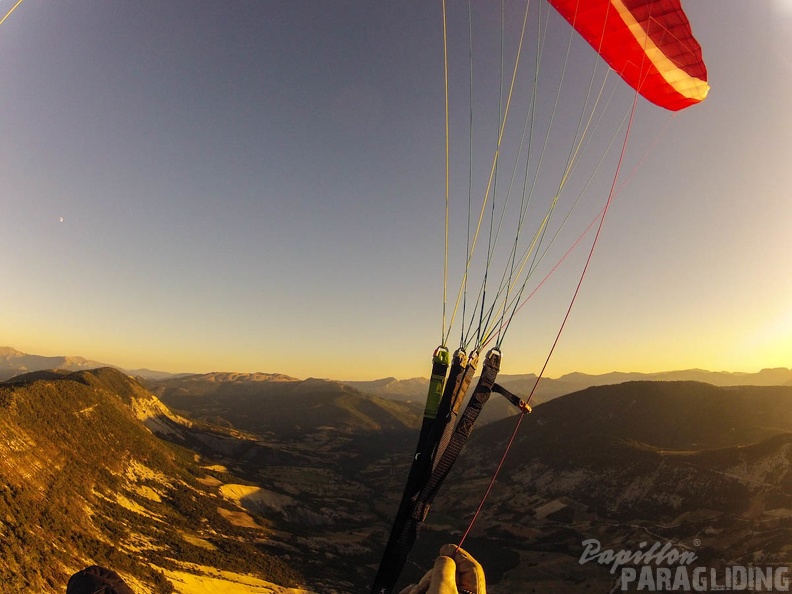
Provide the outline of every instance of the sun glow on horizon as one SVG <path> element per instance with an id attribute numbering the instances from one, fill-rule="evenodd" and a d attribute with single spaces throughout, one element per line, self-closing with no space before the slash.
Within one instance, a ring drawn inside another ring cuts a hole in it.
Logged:
<path id="1" fill-rule="evenodd" d="M 792 306 L 780 313 L 766 320 L 751 333 L 746 335 L 742 341 L 735 346 L 735 351 L 747 366 L 778 367 L 787 367 L 792 365 Z"/>

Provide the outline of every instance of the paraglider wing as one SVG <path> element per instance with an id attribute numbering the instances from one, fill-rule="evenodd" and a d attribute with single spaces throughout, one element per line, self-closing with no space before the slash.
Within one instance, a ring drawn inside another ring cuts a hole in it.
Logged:
<path id="1" fill-rule="evenodd" d="M 626 82 L 648 100 L 667 109 L 676 111 L 702 101 L 708 93 L 707 74 L 700 46 L 693 36 L 689 22 L 681 7 L 679 0 L 548 0 L 554 7 Z"/>

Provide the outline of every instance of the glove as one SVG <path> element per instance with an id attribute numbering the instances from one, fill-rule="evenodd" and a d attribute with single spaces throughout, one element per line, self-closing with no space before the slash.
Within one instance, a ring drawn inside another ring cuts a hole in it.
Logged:
<path id="1" fill-rule="evenodd" d="M 448 544 L 440 548 L 440 555 L 435 561 L 434 567 L 416 584 L 409 586 L 401 591 L 400 594 L 486 594 L 486 586 L 483 568 L 470 554 L 455 545 Z"/>

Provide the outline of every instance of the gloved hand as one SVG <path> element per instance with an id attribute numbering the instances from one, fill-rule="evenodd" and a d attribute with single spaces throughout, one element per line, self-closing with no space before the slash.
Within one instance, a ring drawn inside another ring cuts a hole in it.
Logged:
<path id="1" fill-rule="evenodd" d="M 416 584 L 409 586 L 401 591 L 400 594 L 486 594 L 486 588 L 484 572 L 481 566 L 470 554 L 454 545 L 449 544 L 441 547 L 439 556 L 436 560 L 433 568 Z"/>

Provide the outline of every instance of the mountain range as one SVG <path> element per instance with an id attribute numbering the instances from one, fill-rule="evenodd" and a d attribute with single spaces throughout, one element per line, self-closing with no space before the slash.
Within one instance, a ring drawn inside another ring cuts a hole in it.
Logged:
<path id="1" fill-rule="evenodd" d="M 232 497 L 225 496 L 211 469 L 202 468 L 200 452 L 212 453 L 211 440 L 255 441 L 234 433 L 201 428 L 171 412 L 134 380 L 111 368 L 73 372 L 33 372 L 0 385 L 0 549 L 0 582 L 3 592 L 63 592 L 68 574 L 94 562 L 119 570 L 136 593 L 174 593 L 174 584 L 211 577 L 209 565 L 232 576 L 257 575 L 286 586 L 299 584 L 304 578 L 273 554 L 265 552 L 256 542 L 269 534 L 266 522 L 254 520 Z M 241 479 L 224 474 L 225 481 L 244 483 Z M 160 440 L 155 432 L 171 440 Z"/>
<path id="2" fill-rule="evenodd" d="M 788 531 L 792 524 L 792 386 L 719 387 L 695 382 L 631 382 L 616 385 L 593 387 L 542 404 L 525 417 L 471 538 L 470 549 L 510 551 L 513 560 L 501 552 L 490 563 L 505 569 L 497 592 L 539 592 L 614 591 L 617 580 L 600 566 L 580 564 L 584 540 L 595 539 L 610 550 L 638 551 L 640 542 L 667 544 L 696 553 L 700 565 L 715 568 L 736 565 L 788 566 L 790 562 Z M 514 421 L 506 420 L 479 428 L 464 453 L 464 471 L 454 474 L 446 491 L 433 510 L 440 531 L 454 525 L 453 517 L 471 518 L 512 432 Z"/>
<path id="3" fill-rule="evenodd" d="M 370 478 L 391 474 L 391 461 L 408 449 L 420 417 L 407 406 L 344 389 L 340 395 L 321 383 L 284 380 L 294 391 L 271 396 L 282 416 L 275 423 L 253 413 L 262 409 L 230 397 L 228 407 L 212 408 L 234 421 L 217 425 L 202 421 L 199 409 L 190 419 L 169 409 L 137 380 L 110 367 L 86 371 L 35 371 L 0 383 L 0 581 L 3 592 L 62 592 L 68 574 L 94 562 L 118 569 L 139 594 L 218 591 L 236 594 L 310 591 L 331 593 L 355 591 L 376 559 L 369 542 L 383 512 Z M 299 428 L 291 421 L 302 416 Z"/>
<path id="4" fill-rule="evenodd" d="M 117 568 L 139 594 L 221 592 L 230 594 L 366 592 L 375 571 L 405 480 L 421 418 L 422 404 L 383 398 L 344 382 L 262 374 L 218 373 L 144 380 L 110 368 L 77 371 L 33 370 L 0 383 L 0 582 L 3 592 L 61 593 L 68 573 L 93 562 Z M 539 403 L 532 414 L 521 416 L 519 432 L 465 545 L 486 567 L 490 593 L 608 591 L 618 585 L 606 566 L 579 562 L 585 540 L 596 539 L 611 550 L 636 550 L 640 542 L 660 542 L 697 553 L 698 563 L 717 568 L 732 564 L 788 565 L 788 531 L 792 524 L 792 386 L 722 386 L 690 381 L 633 381 L 610 385 L 592 386 Z M 440 544 L 457 540 L 472 518 L 512 434 L 517 418 L 506 418 L 475 429 L 430 513 L 401 583 L 418 578 L 430 565 Z"/>
<path id="5" fill-rule="evenodd" d="M 614 372 L 602 374 L 569 373 L 555 379 L 543 377 L 537 386 L 533 401 L 544 402 L 553 398 L 592 386 L 617 384 L 632 381 L 695 381 L 721 386 L 755 385 L 759 386 L 782 385 L 792 385 L 792 369 L 782 368 L 767 368 L 755 373 L 735 372 L 717 372 L 695 369 L 649 373 L 627 372 Z M 344 381 L 345 384 L 374 395 L 397 400 L 419 400 L 425 397 L 428 378 L 414 378 L 403 380 L 390 377 L 372 381 Z M 536 383 L 538 377 L 534 374 L 499 374 L 498 382 L 515 393 L 529 394 Z"/>
<path id="6" fill-rule="evenodd" d="M 792 385 L 792 368 L 767 368 L 754 373 L 721 371 L 717 372 L 695 369 L 649 373 L 625 372 L 614 372 L 603 374 L 570 373 L 554 379 L 543 377 L 536 387 L 532 403 L 538 404 L 562 395 L 597 385 L 609 385 L 633 381 L 697 381 L 719 386 L 754 385 L 758 386 L 779 385 Z M 173 373 L 144 369 L 127 370 L 117 366 L 90 360 L 77 356 L 63 356 L 49 357 L 24 353 L 10 347 L 0 347 L 0 381 L 26 372 L 54 369 L 73 371 L 103 367 L 115 367 L 128 375 L 154 381 L 164 381 L 194 376 L 197 381 L 210 381 L 222 383 L 233 381 L 241 383 L 279 381 L 297 381 L 297 379 L 279 373 L 219 373 L 205 374 Z M 361 392 L 397 401 L 425 401 L 428 378 L 418 377 L 400 380 L 393 377 L 388 377 L 369 381 L 349 380 L 328 380 L 348 386 Z M 499 374 L 499 383 L 516 393 L 527 395 L 533 391 L 538 377 L 534 374 Z"/>
<path id="7" fill-rule="evenodd" d="M 28 372 L 57 369 L 68 371 L 74 371 L 107 367 L 114 367 L 129 375 L 155 379 L 161 379 L 187 374 L 175 374 L 145 369 L 125 370 L 119 367 L 77 356 L 49 356 L 33 355 L 21 352 L 13 348 L 0 346 L 0 381 Z"/>

